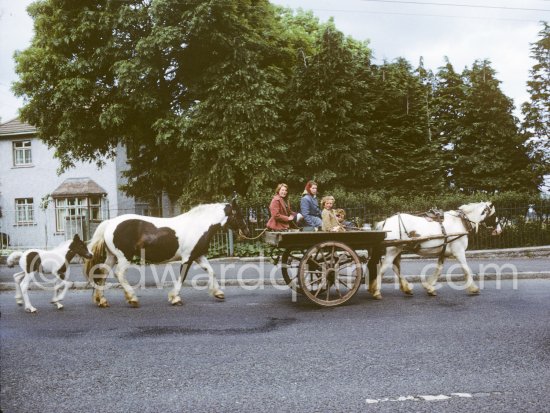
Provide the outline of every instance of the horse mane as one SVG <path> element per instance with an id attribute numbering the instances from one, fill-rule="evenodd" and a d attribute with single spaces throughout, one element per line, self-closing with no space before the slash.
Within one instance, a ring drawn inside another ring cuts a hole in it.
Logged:
<path id="1" fill-rule="evenodd" d="M 196 206 L 189 210 L 186 214 L 193 215 L 197 215 L 206 213 L 210 212 L 223 205 L 225 206 L 227 204 L 223 203 L 211 203 L 209 204 L 201 204 Z"/>
<path id="2" fill-rule="evenodd" d="M 462 211 L 467 214 L 473 212 L 474 212 L 475 208 L 479 206 L 481 205 L 479 204 L 487 204 L 484 202 L 474 202 L 476 203 L 472 203 L 461 205 L 458 209 Z"/>

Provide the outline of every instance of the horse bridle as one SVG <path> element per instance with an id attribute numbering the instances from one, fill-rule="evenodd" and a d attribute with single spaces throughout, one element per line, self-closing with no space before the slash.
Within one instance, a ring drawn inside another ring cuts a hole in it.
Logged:
<path id="1" fill-rule="evenodd" d="M 460 217 L 465 228 L 468 233 L 472 232 L 474 230 L 474 226 L 476 223 L 472 221 L 467 217 L 466 213 L 459 209 L 458 212 L 458 217 Z M 485 222 L 485 220 L 489 217 L 491 212 L 492 206 L 486 205 L 482 213 L 484 216 L 483 220 L 482 220 L 478 223 L 477 224 L 481 224 Z"/>

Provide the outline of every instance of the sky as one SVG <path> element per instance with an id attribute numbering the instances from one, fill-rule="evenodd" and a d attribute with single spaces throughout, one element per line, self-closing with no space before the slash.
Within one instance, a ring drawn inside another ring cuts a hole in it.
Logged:
<path id="1" fill-rule="evenodd" d="M 434 71 L 445 64 L 445 56 L 449 59 L 457 72 L 472 65 L 476 59 L 488 59 L 497 73 L 497 79 L 502 80 L 501 88 L 506 95 L 514 100 L 516 108 L 515 114 L 519 117 L 521 103 L 530 99 L 525 85 L 534 62 L 530 57 L 530 45 L 539 39 L 538 34 L 542 27 L 538 21 L 550 21 L 550 0 L 309 0 L 270 0 L 274 3 L 296 9 L 312 10 L 323 22 L 333 16 L 337 29 L 358 40 L 368 40 L 376 62 L 390 61 L 403 56 L 415 67 L 423 57 L 425 67 Z M 0 0 L 0 120 L 4 122 L 14 118 L 23 104 L 23 100 L 12 96 L 11 85 L 17 78 L 14 69 L 13 52 L 29 47 L 33 34 L 33 24 L 25 9 L 33 0 Z"/>

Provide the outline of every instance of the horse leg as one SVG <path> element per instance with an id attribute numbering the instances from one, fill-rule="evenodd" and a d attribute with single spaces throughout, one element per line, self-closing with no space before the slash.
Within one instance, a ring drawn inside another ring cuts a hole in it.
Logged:
<path id="1" fill-rule="evenodd" d="M 72 282 L 67 281 L 58 276 L 58 281 L 57 279 L 56 284 L 54 287 L 54 295 L 51 302 L 55 305 L 56 305 L 57 309 L 59 310 L 63 309 L 64 305 L 60 303 L 64 298 L 69 288 L 72 284 Z M 59 291 L 62 287 L 62 290 L 59 294 Z"/>
<path id="2" fill-rule="evenodd" d="M 375 286 L 377 281 L 378 275 L 378 265 L 381 261 L 381 259 L 383 252 L 379 249 L 373 249 L 372 254 L 369 258 L 367 265 L 368 273 L 369 274 L 368 289 L 369 293 L 371 290 L 371 286 Z"/>
<path id="3" fill-rule="evenodd" d="M 369 291 L 372 295 L 374 299 L 380 299 L 382 298 L 380 290 L 381 286 L 381 280 L 384 273 L 393 263 L 394 259 L 399 255 L 398 249 L 394 247 L 387 247 L 385 255 L 381 266 L 379 270 L 376 278 L 370 280 Z"/>
<path id="4" fill-rule="evenodd" d="M 465 251 L 461 251 L 458 253 L 454 254 L 456 258 L 462 266 L 464 273 L 466 281 L 466 287 L 471 294 L 479 294 L 479 288 L 474 282 L 471 270 L 468 265 L 466 259 L 465 255 Z"/>
<path id="5" fill-rule="evenodd" d="M 208 261 L 205 256 L 201 256 L 194 261 L 204 270 L 208 272 L 209 276 L 209 281 L 208 285 L 210 294 L 219 299 L 225 299 L 224 293 L 219 287 L 215 274 L 213 269 Z"/>
<path id="6" fill-rule="evenodd" d="M 401 256 L 402 252 L 400 252 L 398 256 L 394 259 L 393 266 L 394 273 L 398 276 L 401 291 L 408 295 L 413 295 L 413 289 L 411 285 L 409 283 L 401 274 Z"/>
<path id="7" fill-rule="evenodd" d="M 20 285 L 26 273 L 22 271 L 13 275 L 15 282 L 15 287 L 16 291 L 15 298 L 17 304 L 22 306 L 24 302 L 21 289 L 21 285 Z"/>
<path id="8" fill-rule="evenodd" d="M 128 282 L 125 277 L 125 273 L 130 263 L 125 259 L 119 258 L 117 268 L 115 274 L 120 284 L 124 290 L 125 297 L 127 301 L 131 306 L 136 308 L 139 307 L 139 301 L 133 289 Z"/>
<path id="9" fill-rule="evenodd" d="M 175 283 L 173 288 L 168 295 L 169 302 L 173 305 L 182 305 L 182 301 L 179 295 L 181 289 L 183 284 L 183 282 L 186 277 L 190 267 L 190 262 L 188 261 L 181 265 L 180 271 L 180 275 Z"/>
<path id="10" fill-rule="evenodd" d="M 107 275 L 104 271 L 108 268 L 111 271 L 116 264 L 116 257 L 107 251 L 107 257 L 105 261 L 104 265 L 102 269 L 102 273 L 93 278 L 94 287 L 93 298 L 94 303 L 96 303 L 98 307 L 103 308 L 109 307 L 109 303 L 104 296 L 105 283 Z"/>
<path id="11" fill-rule="evenodd" d="M 437 281 L 441 275 L 445 257 L 439 255 L 438 259 L 437 266 L 434 273 L 430 276 L 428 276 L 427 280 L 422 283 L 427 292 L 431 296 L 437 296 L 437 292 L 436 292 L 434 287 Z"/>
<path id="12" fill-rule="evenodd" d="M 21 282 L 21 291 L 24 303 L 25 309 L 25 311 L 32 313 L 36 313 L 37 309 L 33 307 L 28 296 L 28 289 L 30 282 L 34 277 L 33 278 L 33 273 L 25 273 L 25 274 Z"/>

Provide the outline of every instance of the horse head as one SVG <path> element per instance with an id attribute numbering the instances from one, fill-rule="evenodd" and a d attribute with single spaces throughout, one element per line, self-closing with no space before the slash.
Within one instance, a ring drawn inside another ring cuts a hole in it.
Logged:
<path id="1" fill-rule="evenodd" d="M 499 222 L 499 219 L 496 214 L 496 210 L 492 202 L 485 202 L 485 207 L 483 211 L 483 217 L 481 223 L 488 228 L 493 228 L 492 235 L 498 235 L 502 232 L 502 228 Z"/>
<path id="2" fill-rule="evenodd" d="M 459 208 L 466 216 L 469 221 L 473 224 L 477 232 L 479 225 L 482 224 L 489 228 L 493 228 L 492 235 L 499 235 L 502 231 L 493 203 L 489 201 L 490 202 L 482 202 L 463 205 Z"/>
<path id="3" fill-rule="evenodd" d="M 86 259 L 91 259 L 92 255 L 89 251 L 85 243 L 83 242 L 78 234 L 75 234 L 72 241 L 69 246 L 69 251 Z"/>
<path id="4" fill-rule="evenodd" d="M 245 236 L 249 236 L 250 232 L 247 225 L 245 218 L 237 202 L 237 197 L 235 193 L 230 203 L 226 204 L 225 212 L 228 218 L 226 225 L 233 230 Z"/>

